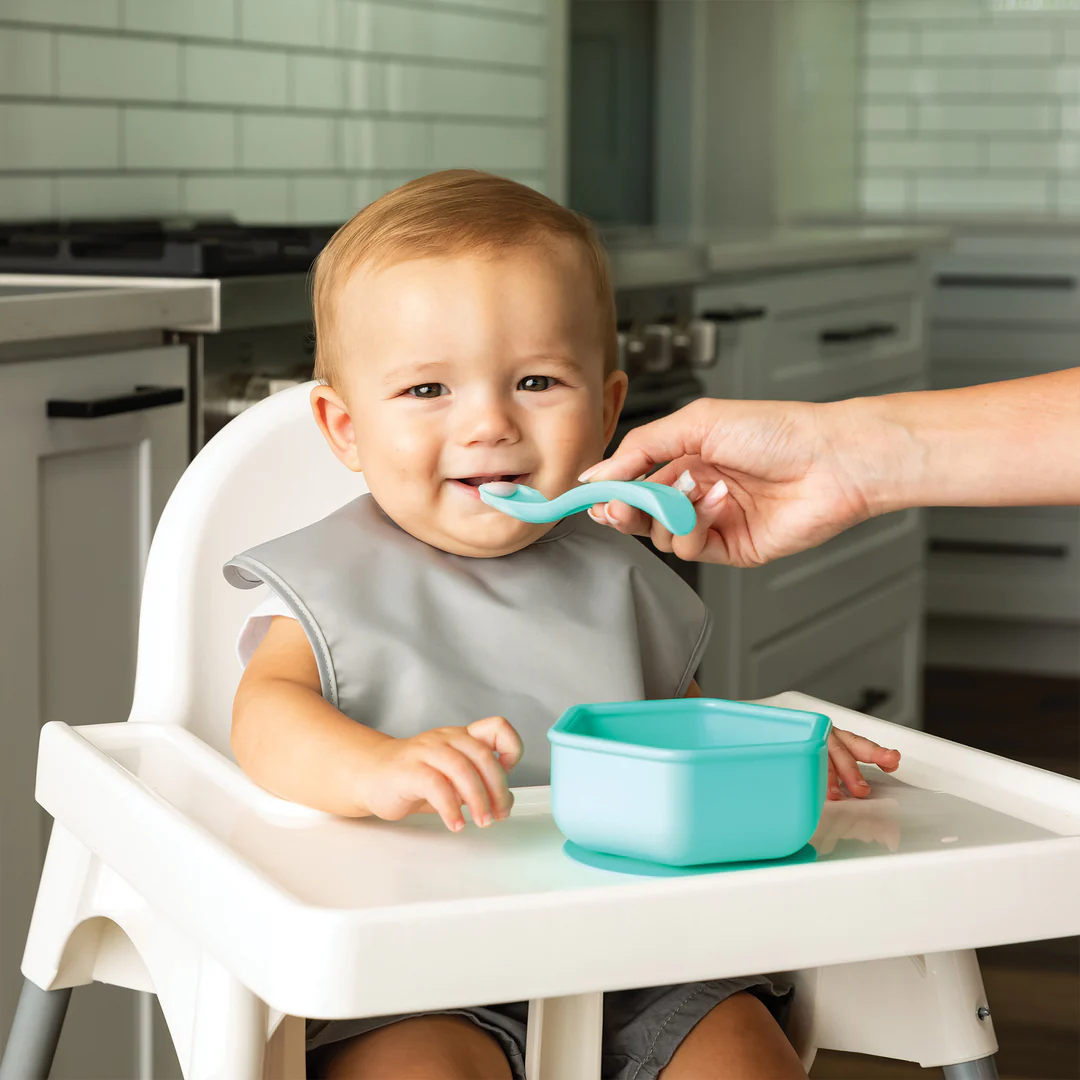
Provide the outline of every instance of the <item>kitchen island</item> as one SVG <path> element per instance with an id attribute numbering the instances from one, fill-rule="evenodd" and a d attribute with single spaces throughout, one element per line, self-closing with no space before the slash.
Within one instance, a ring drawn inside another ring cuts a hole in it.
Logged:
<path id="1" fill-rule="evenodd" d="M 46 722 L 103 723 L 125 715 L 131 703 L 141 580 L 153 527 L 190 456 L 189 388 L 190 348 L 174 332 L 203 326 L 213 320 L 216 302 L 213 283 L 0 274 L 0 518 L 0 590 L 4 616 L 0 633 L 0 782 L 0 1038 L 6 1038 L 21 983 L 19 967 L 49 832 L 49 820 L 33 799 L 39 728 Z M 152 1027 L 155 1005 L 149 996 L 98 984 L 76 993 L 53 1076 L 137 1076 L 141 1035 Z"/>

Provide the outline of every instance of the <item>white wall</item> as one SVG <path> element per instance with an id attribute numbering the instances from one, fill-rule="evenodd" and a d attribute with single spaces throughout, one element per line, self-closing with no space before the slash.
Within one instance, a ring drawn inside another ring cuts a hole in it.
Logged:
<path id="1" fill-rule="evenodd" d="M 556 32 L 565 0 L 0 0 L 0 218 L 231 212 L 246 221 L 340 222 L 377 195 L 412 177 L 442 167 L 473 166 L 511 175 L 560 197 L 560 93 L 550 74 L 559 71 Z"/>
<path id="2" fill-rule="evenodd" d="M 1058 0 L 865 0 L 863 35 L 861 202 L 869 211 L 1016 212 L 1027 214 L 1080 214 L 1080 4 Z"/>

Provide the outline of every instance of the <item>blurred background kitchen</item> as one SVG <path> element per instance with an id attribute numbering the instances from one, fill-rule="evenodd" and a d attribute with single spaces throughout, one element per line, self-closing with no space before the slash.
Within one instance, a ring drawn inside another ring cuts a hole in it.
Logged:
<path id="1" fill-rule="evenodd" d="M 48 719 L 85 723 L 123 720 L 131 698 L 140 575 L 154 522 L 189 457 L 231 417 L 273 391 L 309 377 L 312 345 L 305 271 L 334 228 L 381 193 L 436 168 L 471 166 L 514 177 L 589 215 L 605 228 L 618 284 L 620 355 L 632 383 L 622 432 L 702 395 L 818 400 L 1008 378 L 1080 364 L 1080 0 L 0 0 L 0 797 L 0 1031 L 6 1034 L 19 985 L 18 966 L 50 823 L 31 813 L 37 728 Z M 914 510 L 866 523 L 821 548 L 753 572 L 679 566 L 715 611 L 717 630 L 699 677 L 708 695 L 747 698 L 792 688 L 1075 776 L 1080 774 L 1080 510 Z M 983 966 L 1007 1077 L 1080 1077 L 1080 965 L 1074 940 L 984 951 Z M 159 1025 L 152 1054 L 146 1007 L 128 992 L 98 986 L 75 995 L 55 1075 L 71 1078 L 179 1075 Z M 920 1076 L 916 1066 L 822 1053 L 814 1077 Z"/>

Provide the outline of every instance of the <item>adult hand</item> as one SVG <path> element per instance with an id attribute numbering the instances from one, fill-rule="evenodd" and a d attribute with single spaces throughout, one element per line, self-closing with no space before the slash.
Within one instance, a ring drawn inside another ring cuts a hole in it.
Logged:
<path id="1" fill-rule="evenodd" d="M 612 458 L 586 471 L 582 480 L 635 479 L 662 465 L 649 479 L 670 484 L 683 477 L 698 508 L 698 525 L 688 537 L 674 537 L 646 516 L 619 502 L 593 508 L 594 519 L 625 532 L 651 536 L 657 547 L 685 559 L 749 567 L 817 545 L 870 516 L 911 507 L 1080 505 L 1080 456 L 1076 448 L 1080 425 L 1080 367 L 1049 374 L 954 390 L 908 392 L 829 403 L 699 400 L 668 417 L 630 432 Z"/>
<path id="2" fill-rule="evenodd" d="M 846 461 L 853 448 L 838 438 L 830 407 L 797 402 L 729 401 L 703 398 L 664 418 L 629 432 L 614 455 L 582 475 L 582 480 L 634 479 L 648 473 L 651 481 L 689 488 L 684 472 L 694 483 L 688 492 L 698 511 L 698 525 L 690 535 L 675 537 L 652 518 L 620 502 L 598 505 L 589 512 L 594 519 L 624 532 L 648 535 L 659 550 L 673 552 L 681 558 L 746 568 L 819 544 L 870 515 L 868 502 Z"/>

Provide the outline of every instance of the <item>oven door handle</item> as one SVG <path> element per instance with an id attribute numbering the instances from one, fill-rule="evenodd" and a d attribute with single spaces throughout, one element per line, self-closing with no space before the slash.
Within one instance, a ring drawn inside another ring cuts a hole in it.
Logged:
<path id="1" fill-rule="evenodd" d="M 882 337 L 889 337 L 897 335 L 897 328 L 894 324 L 880 323 L 870 323 L 863 325 L 826 329 L 820 332 L 819 337 L 822 344 L 834 344 L 870 340 Z"/>
<path id="2" fill-rule="evenodd" d="M 181 387 L 137 386 L 132 393 L 87 400 L 49 399 L 45 405 L 48 418 L 92 419 L 183 403 L 186 391 Z"/>
<path id="3" fill-rule="evenodd" d="M 767 314 L 767 309 L 763 307 L 748 307 L 739 305 L 726 309 L 713 309 L 703 312 L 701 317 L 711 321 L 727 324 L 759 320 L 764 318 Z"/>

